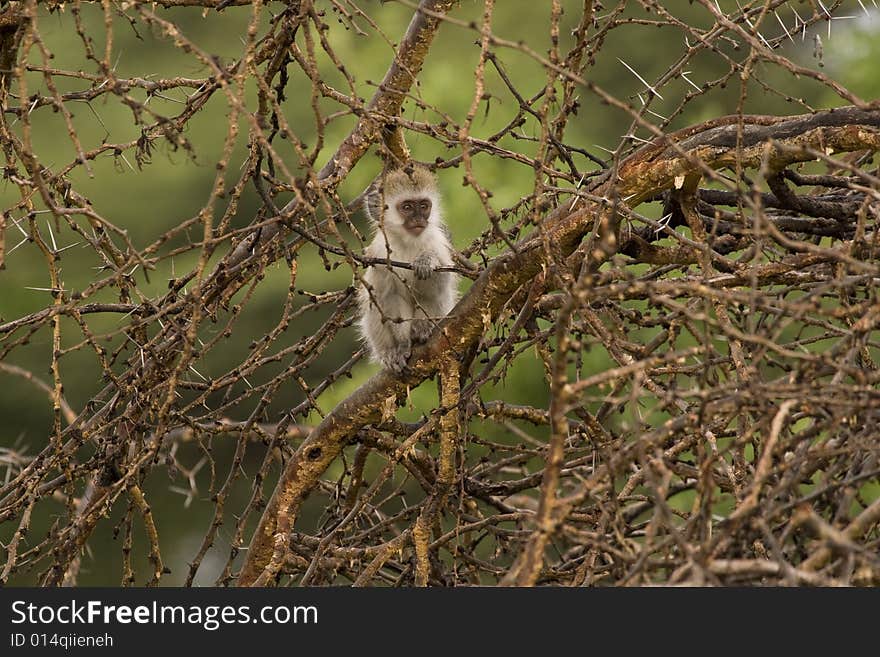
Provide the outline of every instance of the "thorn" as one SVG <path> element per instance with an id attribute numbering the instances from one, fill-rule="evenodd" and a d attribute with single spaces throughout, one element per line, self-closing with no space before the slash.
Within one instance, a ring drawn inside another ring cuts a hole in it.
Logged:
<path id="1" fill-rule="evenodd" d="M 46 222 L 53 248 L 53 253 L 57 253 L 57 244 L 55 239 L 54 234 L 51 228 L 51 225 L 47 217 Z"/>
<path id="2" fill-rule="evenodd" d="M 793 44 L 794 40 L 784 23 L 775 10 L 774 15 L 779 23 L 783 29 L 786 35 Z"/>
<path id="3" fill-rule="evenodd" d="M 637 94 L 637 95 L 642 104 L 642 105 L 646 112 L 666 122 L 667 118 L 660 114 L 648 108 L 647 107 L 644 99 L 641 93 Z"/>
<path id="4" fill-rule="evenodd" d="M 40 291 L 56 293 L 62 293 L 66 291 L 63 289 L 56 288 L 34 287 L 24 286 L 24 289 L 35 291 Z"/>
<path id="5" fill-rule="evenodd" d="M 121 316 L 118 323 L 120 323 L 125 319 L 132 315 L 136 310 L 138 310 L 139 306 L 135 306 L 127 313 Z"/>
<path id="6" fill-rule="evenodd" d="M 702 91 L 701 88 L 688 78 L 687 75 L 691 72 L 689 71 L 683 71 L 681 74 L 684 79 L 690 84 L 698 91 Z"/>
<path id="7" fill-rule="evenodd" d="M 69 245 L 59 248 L 61 249 L 56 249 L 56 253 L 61 253 L 78 245 L 82 243 L 82 241 L 78 241 Z"/>
<path id="8" fill-rule="evenodd" d="M 204 381 L 207 381 L 207 379 L 197 371 L 194 367 L 195 366 L 190 365 L 189 368 L 191 370 Z"/>
<path id="9" fill-rule="evenodd" d="M 9 255 L 17 249 L 23 244 L 29 241 L 29 237 L 26 237 L 23 239 L 17 244 L 6 252 L 7 257 Z"/>
<path id="10" fill-rule="evenodd" d="M 621 63 L 634 75 L 653 93 L 662 100 L 665 100 L 660 93 L 645 80 L 631 67 L 624 61 L 618 57 L 618 61 Z"/>
<path id="11" fill-rule="evenodd" d="M 806 24 L 800 16 L 794 7 L 790 7 L 796 18 L 793 28 L 793 30 L 797 30 L 799 24 L 803 24 L 802 41 L 804 41 L 805 37 L 805 32 Z"/>
<path id="12" fill-rule="evenodd" d="M 626 138 L 643 143 L 648 144 L 654 143 L 650 140 L 648 140 L 644 139 L 632 134 L 627 134 L 622 136 L 622 138 Z"/>
<path id="13" fill-rule="evenodd" d="M 672 216 L 672 213 L 668 213 L 662 217 L 658 221 L 658 227 L 655 231 L 655 235 L 659 235 L 660 232 L 668 228 L 668 223 Z"/>
<path id="14" fill-rule="evenodd" d="M 743 9 L 738 0 L 737 0 L 736 4 L 740 11 L 743 18 L 748 25 L 752 30 L 755 35 L 763 42 L 771 52 L 773 48 L 770 44 L 757 29 L 752 21 L 748 18 L 747 11 Z M 717 7 L 717 1 L 716 4 Z"/>
<path id="15" fill-rule="evenodd" d="M 17 220 L 13 219 L 12 223 L 22 234 L 27 240 L 29 237 L 28 233 L 20 226 L 20 222 L 24 221 L 24 217 L 20 218 L 22 219 Z"/>
<path id="16" fill-rule="evenodd" d="M 131 170 L 136 173 L 135 169 L 130 163 L 125 156 L 124 153 L 120 153 L 120 156 L 122 159 Z"/>

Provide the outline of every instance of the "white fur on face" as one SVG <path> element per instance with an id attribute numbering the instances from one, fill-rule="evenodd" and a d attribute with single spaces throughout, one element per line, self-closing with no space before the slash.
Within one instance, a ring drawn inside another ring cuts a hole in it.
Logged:
<path id="1" fill-rule="evenodd" d="M 409 237 L 417 239 L 417 237 L 407 232 L 404 227 L 404 219 L 397 210 L 397 204 L 410 198 L 414 200 L 425 198 L 430 199 L 432 206 L 428 221 L 428 229 L 441 223 L 439 196 L 435 191 L 414 191 L 407 193 L 400 193 L 384 198 L 384 211 L 379 221 L 380 227 L 387 231 L 401 232 L 406 233 Z"/>

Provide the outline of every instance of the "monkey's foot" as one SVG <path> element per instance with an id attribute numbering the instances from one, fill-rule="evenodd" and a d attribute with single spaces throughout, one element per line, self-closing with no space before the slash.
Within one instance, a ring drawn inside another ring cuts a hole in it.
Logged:
<path id="1" fill-rule="evenodd" d="M 433 332 L 434 326 L 434 322 L 427 319 L 417 319 L 412 321 L 411 334 L 412 342 L 419 344 L 427 342 Z"/>
<path id="2" fill-rule="evenodd" d="M 399 348 L 389 353 L 382 357 L 381 361 L 384 367 L 398 374 L 402 372 L 406 368 L 409 357 L 411 353 L 409 346 L 405 348 Z"/>

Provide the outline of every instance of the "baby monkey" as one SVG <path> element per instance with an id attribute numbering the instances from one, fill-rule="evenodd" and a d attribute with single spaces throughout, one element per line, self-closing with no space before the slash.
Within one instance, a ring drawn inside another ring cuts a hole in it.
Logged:
<path id="1" fill-rule="evenodd" d="M 437 272 L 436 268 L 453 265 L 452 247 L 449 234 L 441 215 L 436 179 L 424 166 L 415 166 L 387 171 L 378 189 L 370 193 L 365 200 L 365 209 L 375 232 L 373 240 L 365 251 L 365 256 L 399 262 L 412 263 L 412 269 L 382 264 L 368 266 L 359 290 L 360 330 L 373 360 L 396 372 L 404 370 L 413 345 L 426 342 L 437 322 L 451 311 L 457 300 L 457 276 L 451 272 Z"/>

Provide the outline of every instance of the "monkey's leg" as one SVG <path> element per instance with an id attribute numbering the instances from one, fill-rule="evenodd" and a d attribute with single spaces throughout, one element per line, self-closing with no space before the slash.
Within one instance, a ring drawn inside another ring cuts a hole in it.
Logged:
<path id="1" fill-rule="evenodd" d="M 432 276 L 424 280 L 417 280 L 414 285 L 416 302 L 412 330 L 412 341 L 417 344 L 426 342 L 432 334 L 440 320 L 445 317 L 454 304 L 452 297 L 454 290 L 450 284 L 451 279 L 448 273 L 434 272 Z"/>
<path id="2" fill-rule="evenodd" d="M 410 321 L 395 322 L 391 317 L 383 317 L 378 310 L 374 309 L 369 313 L 368 320 L 369 326 L 367 333 L 374 358 L 385 367 L 399 373 L 403 370 L 411 353 Z"/>
<path id="3" fill-rule="evenodd" d="M 411 339 L 414 344 L 422 344 L 428 341 L 429 338 L 434 329 L 436 322 L 437 321 L 426 317 L 425 319 L 414 319 L 412 322 L 411 335 Z"/>
<path id="4" fill-rule="evenodd" d="M 386 353 L 386 357 L 382 360 L 384 365 L 396 372 L 400 372 L 405 369 L 408 360 L 411 354 L 412 347 L 411 340 L 411 329 L 409 320 L 398 323 L 389 321 L 385 324 L 390 327 L 388 332 L 392 337 L 392 345 Z"/>

